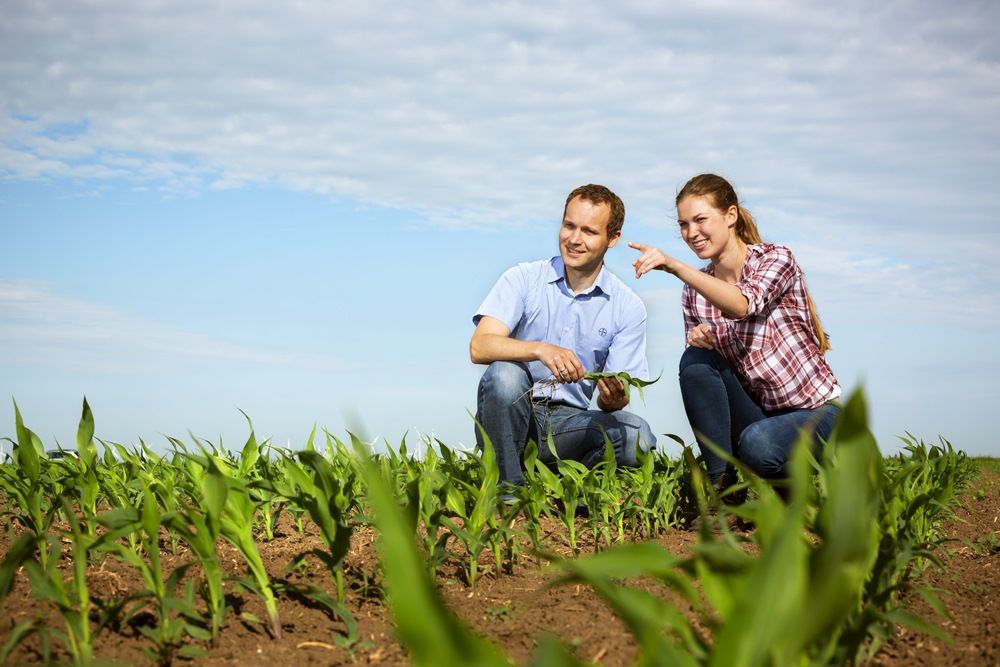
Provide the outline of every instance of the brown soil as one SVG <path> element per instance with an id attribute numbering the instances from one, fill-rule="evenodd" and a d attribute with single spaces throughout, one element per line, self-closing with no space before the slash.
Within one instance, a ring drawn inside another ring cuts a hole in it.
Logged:
<path id="1" fill-rule="evenodd" d="M 941 566 L 933 566 L 924 574 L 923 583 L 935 589 L 951 616 L 950 620 L 939 617 L 921 597 L 915 595 L 909 610 L 931 621 L 947 632 L 952 641 L 946 642 L 900 627 L 871 663 L 883 667 L 893 666 L 936 667 L 959 665 L 994 667 L 1000 665 L 1000 540 L 1000 470 L 995 461 L 984 465 L 979 476 L 961 498 L 956 520 L 948 522 L 944 533 L 952 540 L 938 549 Z"/>
<path id="2" fill-rule="evenodd" d="M 962 499 L 958 519 L 947 524 L 945 533 L 956 540 L 939 549 L 943 566 L 928 569 L 924 581 L 937 588 L 953 619 L 941 619 L 916 595 L 911 610 L 944 628 L 955 641 L 949 644 L 900 628 L 870 663 L 882 667 L 921 665 L 1000 665 L 1000 547 L 995 546 L 1000 535 L 1000 473 L 995 465 L 987 465 Z M 483 572 L 473 591 L 464 584 L 458 567 L 442 566 L 437 584 L 448 605 L 467 624 L 500 646 L 518 665 L 527 663 L 543 630 L 555 634 L 581 658 L 606 665 L 632 665 L 638 652 L 627 630 L 596 595 L 583 586 L 546 587 L 553 574 L 529 556 L 524 556 L 512 576 Z M 265 619 L 263 605 L 251 594 L 225 586 L 237 611 L 229 611 L 219 646 L 193 665 L 286 665 L 407 664 L 406 654 L 393 637 L 392 622 L 381 599 L 372 531 L 355 532 L 347 562 L 347 604 L 360 626 L 362 641 L 350 651 L 335 645 L 334 636 L 344 631 L 343 624 L 317 609 L 290 598 L 279 600 L 284 637 L 273 640 L 263 628 L 239 618 L 244 611 Z M 100 631 L 94 643 L 94 653 L 102 665 L 153 665 L 141 651 L 152 644 L 132 625 Z M 23 574 L 0 609 L 0 647 L 16 623 L 36 617 L 47 618 L 50 625 L 58 628 L 59 616 L 32 598 Z M 142 588 L 137 573 L 111 557 L 89 569 L 88 580 L 93 594 L 106 600 Z M 296 554 L 321 545 L 316 537 L 299 535 L 286 520 L 274 541 L 259 546 L 272 577 L 283 578 L 286 565 Z M 288 582 L 314 584 L 332 592 L 332 579 L 320 563 L 311 561 L 304 569 L 287 576 Z M 32 636 L 16 649 L 7 663 L 14 665 L 40 664 L 39 638 Z M 675 554 L 684 554 L 696 537 L 691 533 L 675 529 L 656 540 Z M 236 575 L 244 573 L 239 555 L 227 545 L 220 549 L 226 573 Z M 566 552 L 560 527 L 548 522 L 542 526 L 552 550 Z M 190 559 L 181 549 L 163 563 L 166 571 Z M 0 554 L 5 554 L 11 543 L 8 536 L 0 537 Z"/>

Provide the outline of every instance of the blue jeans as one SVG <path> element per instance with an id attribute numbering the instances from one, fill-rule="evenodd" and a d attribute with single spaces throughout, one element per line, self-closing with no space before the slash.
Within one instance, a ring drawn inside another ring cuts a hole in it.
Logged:
<path id="1" fill-rule="evenodd" d="M 605 448 L 605 433 L 613 446 L 618 465 L 637 466 L 637 448 L 647 450 L 655 446 L 656 440 L 647 422 L 635 414 L 623 411 L 610 412 L 584 409 L 564 404 L 536 403 L 531 398 L 532 380 L 525 363 L 498 361 L 490 364 L 479 383 L 476 419 L 494 446 L 501 484 L 521 485 L 525 482 L 522 466 L 523 451 L 529 439 L 539 444 L 539 461 L 552 464 L 556 459 L 550 452 L 546 442 L 550 430 L 558 458 L 576 460 L 591 468 L 603 459 Z M 476 437 L 479 450 L 483 448 L 482 432 L 476 427 Z"/>
<path id="2" fill-rule="evenodd" d="M 814 455 L 829 437 L 839 415 L 839 406 L 829 403 L 814 409 L 796 409 L 765 411 L 749 397 L 725 359 L 718 351 L 689 346 L 682 355 L 679 372 L 681 394 L 688 419 L 700 447 L 709 476 L 714 478 L 733 470 L 729 463 L 704 444 L 710 441 L 724 452 L 741 461 L 763 478 L 782 478 L 787 476 L 786 463 L 802 431 L 811 434 Z"/>

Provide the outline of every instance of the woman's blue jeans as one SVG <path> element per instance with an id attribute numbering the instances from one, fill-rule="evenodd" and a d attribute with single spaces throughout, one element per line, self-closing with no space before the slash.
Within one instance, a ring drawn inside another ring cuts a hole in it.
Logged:
<path id="1" fill-rule="evenodd" d="M 830 436 L 840 411 L 838 406 L 829 403 L 814 409 L 796 409 L 765 411 L 749 397 L 725 359 L 717 351 L 689 346 L 682 355 L 679 371 L 680 387 L 687 417 L 700 447 L 709 476 L 714 478 L 733 470 L 730 464 L 705 444 L 709 442 L 740 461 L 761 477 L 774 479 L 787 477 L 786 464 L 802 431 L 810 435 L 815 455 Z"/>
<path id="2" fill-rule="evenodd" d="M 640 448 L 645 451 L 655 446 L 656 440 L 647 422 L 637 415 L 625 411 L 607 412 L 599 410 L 586 410 L 571 405 L 533 402 L 531 398 L 532 379 L 526 365 L 518 362 L 497 361 L 490 364 L 479 383 L 476 437 L 480 451 L 484 443 L 480 426 L 494 447 L 501 484 L 524 485 L 522 464 L 523 452 L 528 440 L 538 443 L 540 461 L 551 464 L 556 460 L 547 447 L 547 436 L 550 432 L 559 458 L 579 461 L 592 468 L 604 458 L 605 436 L 612 443 L 618 465 L 638 466 L 636 450 Z"/>

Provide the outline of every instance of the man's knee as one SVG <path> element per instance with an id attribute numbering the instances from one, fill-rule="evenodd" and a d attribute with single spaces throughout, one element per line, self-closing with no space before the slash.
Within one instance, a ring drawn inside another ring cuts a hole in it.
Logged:
<path id="1" fill-rule="evenodd" d="M 620 465 L 631 466 L 638 466 L 638 451 L 648 452 L 656 446 L 656 438 L 647 421 L 634 413 L 623 411 L 613 413 L 614 420 L 620 427 L 614 430 L 616 436 L 612 441 L 616 449 L 617 461 Z"/>
<path id="2" fill-rule="evenodd" d="M 520 362 L 496 361 L 488 366 L 480 381 L 480 400 L 501 401 L 509 405 L 526 394 L 531 388 L 531 378 L 526 366 Z"/>

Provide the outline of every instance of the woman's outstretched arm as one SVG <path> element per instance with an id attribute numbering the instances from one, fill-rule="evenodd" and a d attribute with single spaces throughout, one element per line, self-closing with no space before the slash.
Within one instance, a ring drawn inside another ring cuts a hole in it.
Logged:
<path id="1" fill-rule="evenodd" d="M 655 247 L 629 241 L 628 246 L 642 253 L 633 263 L 637 278 L 652 270 L 662 270 L 677 276 L 681 281 L 690 286 L 718 308 L 728 319 L 740 319 L 747 316 L 749 301 L 738 287 L 697 269 L 667 254 Z"/>

